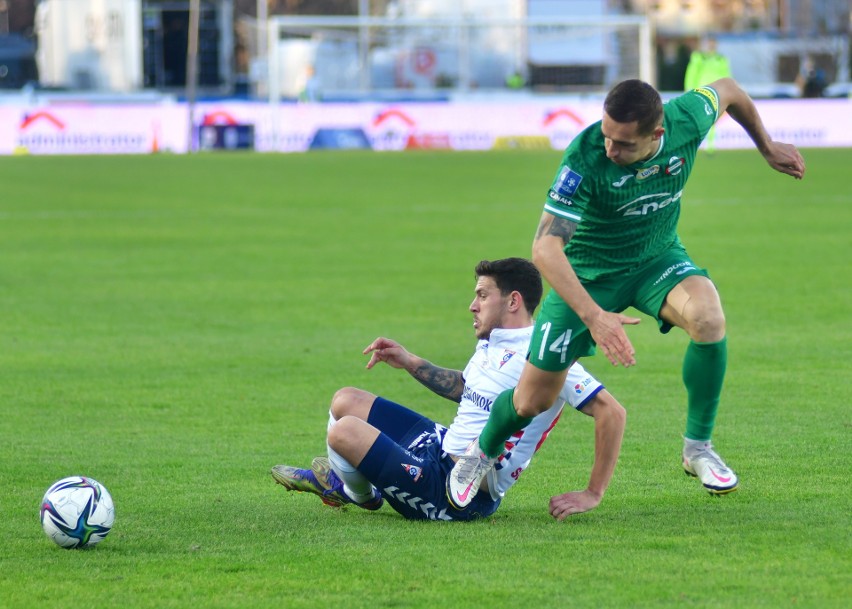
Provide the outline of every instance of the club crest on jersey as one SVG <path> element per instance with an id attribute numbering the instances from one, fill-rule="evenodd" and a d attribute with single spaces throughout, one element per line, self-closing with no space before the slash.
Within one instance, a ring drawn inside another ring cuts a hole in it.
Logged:
<path id="1" fill-rule="evenodd" d="M 516 353 L 512 351 L 508 350 L 505 350 L 503 356 L 499 365 L 499 368 L 502 368 Z"/>
<path id="2" fill-rule="evenodd" d="M 656 174 L 660 171 L 660 165 L 654 165 L 638 171 L 636 175 L 636 179 L 641 181 L 651 177 Z"/>
<path id="3" fill-rule="evenodd" d="M 418 482 L 422 474 L 422 468 L 418 466 L 409 464 L 401 464 L 406 471 L 413 479 L 414 482 Z"/>
<path id="4" fill-rule="evenodd" d="M 555 193 L 564 197 L 570 197 L 574 195 L 583 177 L 566 166 L 563 166 L 554 184 L 552 189 Z"/>
<path id="5" fill-rule="evenodd" d="M 665 173 L 668 175 L 676 175 L 680 173 L 683 168 L 686 159 L 674 156 L 670 158 L 668 166 L 666 168 Z"/>

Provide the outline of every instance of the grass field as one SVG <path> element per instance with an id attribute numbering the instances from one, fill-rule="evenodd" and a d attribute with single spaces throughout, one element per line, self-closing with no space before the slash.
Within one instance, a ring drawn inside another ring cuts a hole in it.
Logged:
<path id="1" fill-rule="evenodd" d="M 585 485 L 592 457 L 592 421 L 568 412 L 528 472 L 491 519 L 471 524 L 407 522 L 387 507 L 377 513 L 326 508 L 313 496 L 284 492 L 267 473 L 275 463 L 305 464 L 323 451 L 328 400 L 341 385 L 357 385 L 410 405 L 438 420 L 450 422 L 453 408 L 395 369 L 364 370 L 363 346 L 382 334 L 441 365 L 461 368 L 474 347 L 468 304 L 473 294 L 473 267 L 479 259 L 528 254 L 546 189 L 559 161 L 559 153 L 342 153 L 3 159 L 0 163 L 0 530 L 0 608 L 102 606 L 165 608 L 468 607 L 848 607 L 852 596 L 850 525 L 850 406 L 852 213 L 848 183 L 851 150 L 807 150 L 808 174 L 802 183 L 770 172 L 755 151 L 725 152 L 700 161 L 685 195 L 680 233 L 694 259 L 710 269 L 725 302 L 729 331 L 729 373 L 715 437 L 718 449 L 742 477 L 738 493 L 713 499 L 679 469 L 685 411 L 679 368 L 686 340 L 682 333 L 661 337 L 649 320 L 629 330 L 640 363 L 633 369 L 612 369 L 600 355 L 586 362 L 628 409 L 628 426 L 618 470 L 604 502 L 594 511 L 557 524 L 546 512 L 549 496 Z M 83 473 L 102 481 L 114 496 L 118 519 L 107 540 L 89 551 L 63 551 L 43 536 L 37 516 L 41 495 L 58 478 Z"/>

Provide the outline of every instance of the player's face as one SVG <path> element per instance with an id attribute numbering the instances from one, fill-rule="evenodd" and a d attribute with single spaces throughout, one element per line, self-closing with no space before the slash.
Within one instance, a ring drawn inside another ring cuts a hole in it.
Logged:
<path id="1" fill-rule="evenodd" d="M 475 296 L 469 307 L 474 319 L 473 325 L 477 339 L 487 339 L 493 329 L 502 327 L 504 314 L 508 311 L 508 305 L 512 295 L 503 296 L 492 277 L 480 276 L 477 281 L 475 289 Z"/>
<path id="2" fill-rule="evenodd" d="M 622 123 L 617 122 L 604 113 L 601 126 L 607 156 L 611 161 L 620 166 L 626 166 L 649 158 L 657 151 L 663 131 L 662 127 L 658 127 L 655 131 L 648 135 L 639 135 L 638 122 Z"/>

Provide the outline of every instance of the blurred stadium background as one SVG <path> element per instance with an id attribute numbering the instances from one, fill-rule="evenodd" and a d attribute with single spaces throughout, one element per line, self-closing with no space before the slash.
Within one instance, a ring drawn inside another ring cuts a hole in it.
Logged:
<path id="1" fill-rule="evenodd" d="M 0 0 L 0 119 L 0 153 L 126 153 L 217 148 L 294 151 L 320 147 L 394 149 L 413 147 L 472 149 L 517 146 L 561 148 L 577 129 L 597 118 L 600 96 L 614 83 L 629 76 L 646 79 L 668 94 L 682 90 L 688 57 L 711 35 L 730 62 L 732 75 L 758 100 L 793 100 L 803 97 L 803 83 L 810 77 L 826 109 L 804 111 L 794 103 L 768 111 L 772 128 L 801 146 L 852 146 L 849 105 L 850 79 L 850 3 L 846 0 Z M 720 148 L 748 146 L 748 142 L 720 125 Z M 472 117 L 486 119 L 491 114 L 496 125 L 466 130 Z M 787 131 L 806 114 L 816 115 L 791 135 Z M 575 124 L 555 131 L 552 124 L 561 117 Z M 417 115 L 423 104 L 431 106 L 424 116 Z M 523 117 L 536 116 L 528 126 Z"/>

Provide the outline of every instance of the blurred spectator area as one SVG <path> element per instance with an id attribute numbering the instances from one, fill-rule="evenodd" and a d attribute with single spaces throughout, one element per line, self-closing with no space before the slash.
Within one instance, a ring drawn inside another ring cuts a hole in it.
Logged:
<path id="1" fill-rule="evenodd" d="M 803 57 L 801 53 L 785 53 L 778 56 L 778 78 L 779 82 L 794 82 L 804 69 L 807 58 Z M 812 52 L 807 55 L 811 60 L 815 69 L 821 70 L 828 82 L 836 82 L 838 75 L 838 62 L 835 54 L 828 52 Z"/>
<path id="2" fill-rule="evenodd" d="M 31 37 L 34 30 L 34 20 L 36 0 L 0 0 L 0 36 L 10 33 L 14 33 L 22 35 L 26 37 Z"/>
<path id="3" fill-rule="evenodd" d="M 36 48 L 32 39 L 19 34 L 7 34 L 0 36 L 0 89 L 19 89 L 29 83 L 38 83 L 38 73 L 35 56 Z"/>
<path id="4" fill-rule="evenodd" d="M 729 57 L 734 77 L 750 86 L 752 94 L 774 96 L 779 88 L 793 96 L 797 82 L 807 70 L 809 61 L 828 83 L 847 87 L 850 80 L 850 0 L 600 0 L 602 12 L 614 15 L 641 15 L 650 18 L 657 38 L 652 45 L 656 52 L 656 84 L 664 91 L 682 91 L 686 62 L 705 34 L 712 33 L 720 39 L 719 51 Z M 226 93 L 247 82 L 253 65 L 262 66 L 268 55 L 264 30 L 256 20 L 260 7 L 270 16 L 280 15 L 325 16 L 431 17 L 463 14 L 473 20 L 499 6 L 501 15 L 524 16 L 543 3 L 572 7 L 572 0 L 353 0 L 202 0 L 199 85 Z M 146 89 L 177 90 L 185 86 L 185 54 L 189 0 L 142 0 L 143 69 L 138 85 Z M 37 0 L 0 0 L 0 55 L 7 63 L 0 67 L 0 87 L 13 88 L 37 77 L 35 65 L 24 59 L 37 42 L 34 32 Z M 555 87 L 580 82 L 603 87 L 620 74 L 607 74 L 607 64 L 583 65 L 558 65 L 525 57 L 512 58 L 528 89 Z M 458 82 L 439 74 L 435 85 L 455 87 Z M 544 47 L 537 43 L 524 51 L 530 55 Z M 620 49 L 615 56 L 624 57 L 630 54 Z M 501 73 L 494 78 L 502 83 L 506 75 Z M 490 47 L 476 50 L 490 53 Z"/>

